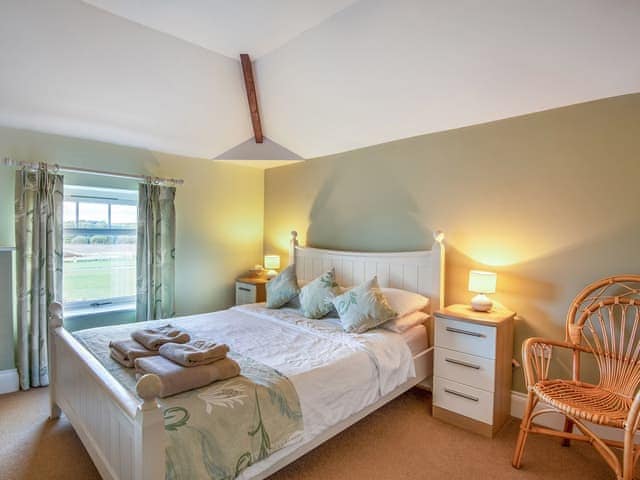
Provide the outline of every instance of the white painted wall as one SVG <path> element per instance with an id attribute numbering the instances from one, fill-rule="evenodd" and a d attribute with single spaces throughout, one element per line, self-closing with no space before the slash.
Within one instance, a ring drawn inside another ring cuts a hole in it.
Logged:
<path id="1" fill-rule="evenodd" d="M 239 62 L 107 13 L 76 0 L 37 1 L 33 0 L 3 0 L 1 9 L 0 54 L 0 125 L 92 139 L 186 155 L 211 158 L 247 139 L 252 133 Z"/>
<path id="2" fill-rule="evenodd" d="M 411 136 L 485 122 L 595 99 L 640 91 L 640 2 L 600 0 L 492 0 L 488 1 L 362 0 L 258 60 L 255 68 L 265 132 L 274 141 L 307 158 L 340 152 Z"/>

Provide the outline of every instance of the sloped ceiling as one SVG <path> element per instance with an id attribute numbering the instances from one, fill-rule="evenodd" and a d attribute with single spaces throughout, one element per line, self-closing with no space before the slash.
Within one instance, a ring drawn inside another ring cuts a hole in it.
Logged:
<path id="1" fill-rule="evenodd" d="M 227 160 L 239 160 L 255 158 L 259 158 L 263 160 L 302 160 L 300 156 L 265 137 L 264 136 L 263 143 L 259 144 L 252 138 L 219 155 L 216 159 Z"/>
<path id="2" fill-rule="evenodd" d="M 254 59 L 259 57 L 283 45 L 304 31 L 317 25 L 357 0 L 170 0 L 84 0 L 85 2 L 125 18 L 185 40 L 215 52 L 237 59 L 240 53 L 250 53 Z"/>
<path id="3" fill-rule="evenodd" d="M 40 1 L 7 0 L 2 2 L 2 25 L 0 36 L 0 125 L 85 138 L 191 156 L 210 158 L 251 137 L 252 131 L 239 63 L 232 59 L 125 20 L 90 6 L 78 0 Z"/>
<path id="4" fill-rule="evenodd" d="M 3 1 L 3 27 L 0 31 L 0 124 L 208 158 L 245 150 L 239 147 L 252 133 L 239 62 L 231 57 L 243 50 L 257 59 L 254 68 L 265 135 L 283 148 L 307 159 L 421 134 L 475 124 L 606 97 L 640 91 L 640 28 L 640 2 L 612 2 L 608 0 L 542 0 L 440 1 L 410 0 L 252 1 L 86 0 L 100 9 L 79 0 L 33 2 Z M 107 8 L 136 22 L 104 12 Z"/>
<path id="5" fill-rule="evenodd" d="M 381 1 L 362 0 L 257 61 L 256 70 L 260 88 L 262 116 L 270 138 L 307 159 L 417 135 L 491 121 L 586 101 L 640 91 L 640 2 L 613 2 L 605 0 L 489 0 L 426 1 L 422 0 Z"/>

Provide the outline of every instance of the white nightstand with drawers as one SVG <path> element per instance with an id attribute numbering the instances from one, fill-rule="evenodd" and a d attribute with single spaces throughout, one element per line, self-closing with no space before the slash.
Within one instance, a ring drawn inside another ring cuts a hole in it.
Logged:
<path id="1" fill-rule="evenodd" d="M 473 311 L 468 305 L 453 305 L 435 313 L 435 342 L 433 400 L 433 416 L 440 419 L 489 437 L 493 436 L 510 416 L 510 405 L 512 370 L 514 312 L 503 310 L 493 310 L 486 313 Z"/>
<path id="2" fill-rule="evenodd" d="M 257 303 L 266 301 L 266 283 L 269 281 L 265 278 L 259 277 L 251 278 L 245 277 L 236 279 L 235 289 L 236 305 L 248 304 L 253 303 Z"/>

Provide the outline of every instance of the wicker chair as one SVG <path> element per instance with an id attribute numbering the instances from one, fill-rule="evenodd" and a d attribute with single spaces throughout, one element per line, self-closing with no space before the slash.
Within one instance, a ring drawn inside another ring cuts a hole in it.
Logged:
<path id="1" fill-rule="evenodd" d="M 640 275 L 624 275 L 602 279 L 588 286 L 574 299 L 566 319 L 566 338 L 564 342 L 535 338 L 526 339 L 522 348 L 523 365 L 528 394 L 528 401 L 522 421 L 512 463 L 515 468 L 520 468 L 526 440 L 529 433 L 541 433 L 563 438 L 563 445 L 568 446 L 571 440 L 585 441 L 592 444 L 614 471 L 618 480 L 632 480 L 635 463 L 640 455 L 640 445 L 634 442 L 640 418 L 640 393 L 638 389 L 640 382 Z M 550 350 L 554 347 L 572 350 L 572 380 L 549 379 Z M 580 361 L 582 353 L 592 355 L 599 371 L 599 381 L 595 385 L 580 381 Z M 586 425 L 584 421 L 624 429 L 624 442 L 600 438 Z M 534 418 L 548 413 L 561 413 L 565 418 L 564 431 L 559 431 L 532 424 Z M 611 448 L 623 449 L 622 462 Z M 540 401 L 545 407 L 534 411 Z M 581 433 L 573 433 L 574 425 Z"/>

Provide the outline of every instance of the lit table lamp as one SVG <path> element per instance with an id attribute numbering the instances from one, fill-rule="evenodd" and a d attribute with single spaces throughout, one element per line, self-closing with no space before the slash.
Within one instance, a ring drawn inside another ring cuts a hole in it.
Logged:
<path id="1" fill-rule="evenodd" d="M 493 303 L 485 294 L 495 293 L 496 287 L 497 274 L 493 272 L 489 272 L 476 270 L 471 270 L 469 274 L 469 280 L 468 291 L 478 294 L 471 299 L 471 308 L 476 311 L 487 312 L 491 310 Z"/>
<path id="2" fill-rule="evenodd" d="M 276 270 L 280 268 L 280 255 L 264 255 L 264 266 L 267 271 L 266 274 L 269 279 L 277 275 L 277 271 Z"/>

